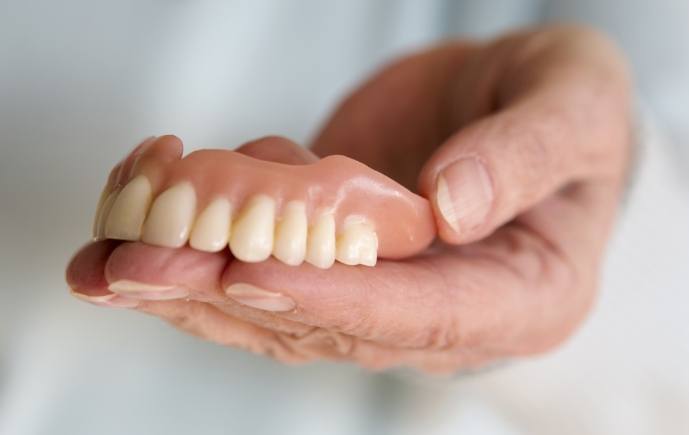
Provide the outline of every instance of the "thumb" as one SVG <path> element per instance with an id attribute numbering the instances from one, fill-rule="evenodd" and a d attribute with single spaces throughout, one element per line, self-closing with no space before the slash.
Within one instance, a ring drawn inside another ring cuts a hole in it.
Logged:
<path id="1" fill-rule="evenodd" d="M 533 98 L 484 119 L 458 132 L 447 140 L 426 163 L 420 174 L 419 183 L 420 192 L 431 201 L 436 219 L 440 237 L 446 242 L 455 244 L 472 242 L 483 238 L 508 221 L 569 184 L 598 176 L 604 176 L 617 167 L 619 144 L 626 141 L 625 130 L 614 125 L 626 126 L 601 109 L 573 113 L 574 109 L 565 107 L 557 113 L 552 103 Z"/>
<path id="2" fill-rule="evenodd" d="M 441 238 L 449 243 L 465 243 L 484 238 L 499 227 L 566 186 L 588 180 L 607 181 L 618 180 L 625 169 L 630 140 L 630 83 L 624 60 L 617 49 L 604 37 L 593 31 L 572 27 L 555 27 L 548 31 L 516 35 L 512 39 L 522 50 L 513 50 L 497 77 L 493 98 L 497 111 L 457 131 L 439 147 L 423 167 L 418 180 L 420 191 L 432 202 Z M 500 52 L 489 51 L 485 54 L 499 56 Z M 460 106 L 468 102 L 460 99 Z"/>

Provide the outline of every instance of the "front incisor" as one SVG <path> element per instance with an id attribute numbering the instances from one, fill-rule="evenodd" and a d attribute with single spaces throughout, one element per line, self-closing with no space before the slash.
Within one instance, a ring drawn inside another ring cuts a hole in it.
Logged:
<path id="1" fill-rule="evenodd" d="M 208 252 L 217 252 L 225 248 L 229 242 L 229 238 L 231 222 L 231 205 L 227 199 L 221 198 L 217 198 L 209 204 L 203 212 L 198 217 L 194 225 L 190 238 L 190 246 L 195 249 Z"/>
<path id="2" fill-rule="evenodd" d="M 275 221 L 274 223 L 276 205 L 273 199 L 265 195 L 256 195 L 248 201 L 233 224 L 232 233 L 230 237 L 230 248 L 234 256 L 244 262 L 258 262 L 266 260 L 271 254 L 273 247 Z"/>
<path id="3" fill-rule="evenodd" d="M 175 248 L 183 246 L 188 240 L 195 215 L 196 203 L 196 193 L 190 182 L 182 182 L 166 190 L 156 198 L 144 225 L 142 238 L 144 242 L 154 245 Z"/>
<path id="4" fill-rule="evenodd" d="M 135 241 L 140 239 L 142 227 L 151 199 L 152 191 L 150 181 L 143 175 L 139 175 L 130 181 L 120 192 L 117 196 L 109 212 L 105 225 L 105 237 L 112 239 Z"/>
<path id="5" fill-rule="evenodd" d="M 276 226 L 273 254 L 276 258 L 286 264 L 295 266 L 300 264 L 304 261 L 306 253 L 306 249 L 308 225 L 305 203 L 300 201 L 292 201 L 286 204 L 282 217 Z"/>
<path id="6" fill-rule="evenodd" d="M 333 265 L 335 258 L 335 223 L 333 213 L 326 212 L 321 214 L 317 217 L 308 234 L 306 261 L 314 266 L 325 269 Z"/>

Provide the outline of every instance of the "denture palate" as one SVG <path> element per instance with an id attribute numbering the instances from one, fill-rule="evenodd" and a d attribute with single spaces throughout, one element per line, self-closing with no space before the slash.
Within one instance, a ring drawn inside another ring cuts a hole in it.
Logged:
<path id="1" fill-rule="evenodd" d="M 261 262 L 272 256 L 286 264 L 295 266 L 305 262 L 320 268 L 330 268 L 335 261 L 349 265 L 375 266 L 377 258 L 403 258 L 419 252 L 429 245 L 436 232 L 428 201 L 367 166 L 342 156 L 331 156 L 309 165 L 289 165 L 255 159 L 229 150 L 203 150 L 170 160 L 156 159 L 160 149 L 153 149 L 134 166 L 128 176 L 115 185 L 109 182 L 99 202 L 94 225 L 94 238 L 139 241 L 152 245 L 175 248 L 188 244 L 193 249 L 214 253 L 229 248 L 236 259 L 247 262 Z"/>

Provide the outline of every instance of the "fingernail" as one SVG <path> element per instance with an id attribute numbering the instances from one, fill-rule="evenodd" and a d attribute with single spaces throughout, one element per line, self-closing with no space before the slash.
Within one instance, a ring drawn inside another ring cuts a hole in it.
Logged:
<path id="1" fill-rule="evenodd" d="M 279 312 L 289 311 L 295 308 L 295 304 L 292 299 L 279 293 L 268 291 L 246 283 L 236 283 L 227 287 L 225 290 L 226 295 L 241 304 L 266 311 Z"/>
<path id="2" fill-rule="evenodd" d="M 81 300 L 98 306 L 120 308 L 135 308 L 139 303 L 138 301 L 124 298 L 118 295 L 113 293 L 102 295 L 89 295 L 81 293 L 69 287 L 70 294 L 75 297 Z"/>
<path id="3" fill-rule="evenodd" d="M 155 285 L 128 280 L 120 280 L 110 284 L 108 288 L 111 291 L 120 295 L 124 295 L 128 298 L 147 300 L 157 301 L 179 299 L 188 297 L 190 293 L 188 289 L 183 287 L 172 285 L 168 286 L 164 285 Z"/>
<path id="4" fill-rule="evenodd" d="M 177 286 L 171 285 L 156 285 L 139 282 L 131 280 L 119 280 L 109 284 L 108 289 L 113 292 L 122 293 L 137 292 L 135 293 L 148 292 L 160 292 L 174 289 Z"/>
<path id="5" fill-rule="evenodd" d="M 443 218 L 455 232 L 465 232 L 481 225 L 490 211 L 494 198 L 494 194 L 491 179 L 484 165 L 477 158 L 469 157 L 458 160 L 441 171 L 437 179 L 436 192 L 436 204 Z"/>

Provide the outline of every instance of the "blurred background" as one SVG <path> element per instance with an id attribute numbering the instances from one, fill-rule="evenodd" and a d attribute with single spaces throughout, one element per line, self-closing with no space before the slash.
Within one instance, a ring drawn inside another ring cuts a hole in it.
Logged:
<path id="1" fill-rule="evenodd" d="M 36 1 L 0 0 L 0 359 L 0 435 L 297 433 L 301 434 L 667 434 L 689 433 L 689 139 L 689 1 L 677 0 L 442 1 L 438 0 L 258 1 Z M 158 320 L 125 310 L 98 309 L 68 296 L 63 271 L 72 252 L 88 239 L 95 202 L 110 167 L 146 135 L 173 133 L 183 138 L 188 150 L 203 147 L 233 147 L 258 136 L 278 133 L 306 143 L 340 98 L 384 62 L 400 54 L 450 36 L 489 37 L 525 25 L 555 20 L 580 21 L 606 30 L 628 54 L 637 77 L 641 119 L 639 135 L 642 146 L 639 169 L 609 250 L 600 299 L 590 319 L 572 340 L 552 354 L 492 371 L 445 380 L 368 373 L 355 367 L 322 363 L 299 368 L 285 367 L 264 358 L 202 342 L 175 331 Z"/>

